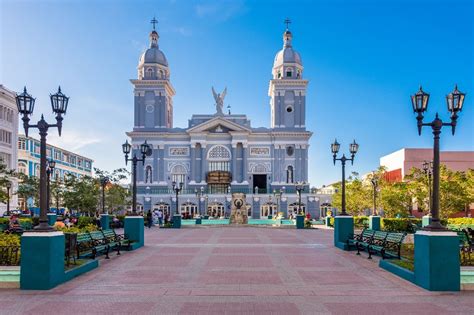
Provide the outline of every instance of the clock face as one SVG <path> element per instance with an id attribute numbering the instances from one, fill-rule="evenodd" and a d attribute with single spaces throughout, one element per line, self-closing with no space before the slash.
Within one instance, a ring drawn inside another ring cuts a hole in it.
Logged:
<path id="1" fill-rule="evenodd" d="M 286 151 L 288 156 L 292 156 L 294 152 L 294 147 L 292 146 L 288 146 L 286 149 Z"/>
<path id="2" fill-rule="evenodd" d="M 154 110 L 154 106 L 152 105 L 148 105 L 146 106 L 146 110 L 148 113 L 152 113 Z"/>

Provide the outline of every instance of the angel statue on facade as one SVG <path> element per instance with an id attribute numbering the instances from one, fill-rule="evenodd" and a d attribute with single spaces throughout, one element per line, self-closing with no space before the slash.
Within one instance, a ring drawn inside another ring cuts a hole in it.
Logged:
<path id="1" fill-rule="evenodd" d="M 212 90 L 213 94 L 216 104 L 216 114 L 219 115 L 224 115 L 223 110 L 224 103 L 224 99 L 225 97 L 227 92 L 227 88 L 226 87 L 222 93 L 216 93 L 216 90 L 215 92 L 214 87 L 212 87 Z"/>

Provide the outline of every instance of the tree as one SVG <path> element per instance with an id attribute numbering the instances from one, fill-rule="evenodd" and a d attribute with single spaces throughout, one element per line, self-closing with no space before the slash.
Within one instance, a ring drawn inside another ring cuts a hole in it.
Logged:
<path id="1" fill-rule="evenodd" d="M 130 203 L 130 191 L 119 184 L 129 177 L 129 171 L 124 168 L 120 168 L 113 171 L 109 172 L 95 168 L 94 170 L 96 175 L 96 179 L 100 182 L 101 177 L 109 177 L 109 183 L 106 187 L 105 196 L 105 201 L 106 207 L 109 213 L 114 213 L 120 211 L 125 210 Z"/>
<path id="2" fill-rule="evenodd" d="M 65 188 L 63 194 L 63 205 L 72 210 L 73 209 L 79 212 L 90 216 L 96 212 L 100 193 L 100 186 L 97 180 L 89 176 L 83 176 L 78 178 L 73 175 L 67 174 L 64 181 Z"/>
<path id="3" fill-rule="evenodd" d="M 371 208 L 371 188 L 361 181 L 357 172 L 353 172 L 351 176 L 346 180 L 346 210 L 349 214 L 354 215 L 359 215 L 364 214 L 364 210 Z M 342 206 L 342 184 L 343 183 L 339 182 L 334 185 L 336 189 L 336 193 L 333 197 L 332 205 L 340 210 Z"/>
<path id="4" fill-rule="evenodd" d="M 64 197 L 65 188 L 64 184 L 62 180 L 58 178 L 57 180 L 51 181 L 50 187 L 51 199 L 51 207 L 54 207 L 58 209 L 62 206 L 62 201 Z"/>
<path id="5" fill-rule="evenodd" d="M 31 177 L 22 173 L 18 173 L 19 183 L 17 193 L 18 197 L 24 200 L 25 211 L 27 206 L 27 200 L 32 197 L 36 206 L 38 205 L 39 197 L 39 178 L 32 176 Z"/>
<path id="6" fill-rule="evenodd" d="M 7 190 L 6 187 L 8 182 L 11 182 L 11 178 L 16 176 L 14 170 L 12 170 L 8 169 L 7 165 L 3 163 L 3 159 L 0 159 L 0 202 L 2 203 L 6 203 L 8 198 L 7 194 Z"/>

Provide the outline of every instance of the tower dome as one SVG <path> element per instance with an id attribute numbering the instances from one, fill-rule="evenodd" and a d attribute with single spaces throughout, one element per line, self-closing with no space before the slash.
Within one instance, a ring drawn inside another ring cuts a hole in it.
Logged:
<path id="1" fill-rule="evenodd" d="M 154 29 L 150 34 L 150 47 L 141 55 L 140 60 L 140 64 L 146 63 L 150 63 L 159 64 L 164 66 L 168 66 L 168 63 L 166 58 L 163 52 L 159 49 L 158 44 L 159 35 L 158 34 Z"/>
<path id="2" fill-rule="evenodd" d="M 291 31 L 288 29 L 289 19 L 284 22 L 287 23 L 287 27 L 283 34 L 283 47 L 276 55 L 274 61 L 272 73 L 274 79 L 302 79 L 302 75 L 303 67 L 301 58 L 299 53 L 294 50 L 292 46 L 292 40 L 293 36 Z"/>

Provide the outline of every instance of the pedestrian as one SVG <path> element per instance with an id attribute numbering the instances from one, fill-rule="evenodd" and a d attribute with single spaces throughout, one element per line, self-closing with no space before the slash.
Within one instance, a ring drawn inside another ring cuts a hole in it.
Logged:
<path id="1" fill-rule="evenodd" d="M 152 228 L 151 227 L 153 223 L 153 220 L 151 210 L 148 210 L 147 214 L 146 217 L 147 215 L 147 220 L 148 228 Z"/>
<path id="2" fill-rule="evenodd" d="M 158 221 L 160 228 L 163 224 L 163 213 L 161 209 L 158 212 L 157 217 L 158 215 Z"/>

